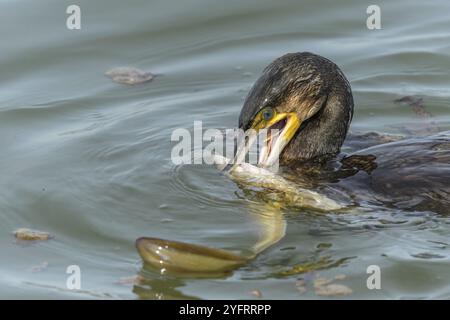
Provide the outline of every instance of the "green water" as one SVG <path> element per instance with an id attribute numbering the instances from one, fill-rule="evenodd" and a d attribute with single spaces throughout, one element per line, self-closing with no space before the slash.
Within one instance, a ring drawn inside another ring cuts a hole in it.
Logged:
<path id="1" fill-rule="evenodd" d="M 322 1 L 230 1 L 213 3 L 207 0 L 171 1 L 77 1 L 81 8 L 82 30 L 67 30 L 66 23 L 68 1 L 20 1 L 0 0 L 0 171 L 0 298 L 117 298 L 122 299 L 186 297 L 207 298 L 256 298 L 249 292 L 257 288 L 267 299 L 302 299 L 319 298 L 308 282 L 308 290 L 301 294 L 294 284 L 300 276 L 311 282 L 319 276 L 328 277 L 344 274 L 347 279 L 340 281 L 354 291 L 343 298 L 450 298 L 450 219 L 428 212 L 418 213 L 387 209 L 360 215 L 320 215 L 304 212 L 287 212 L 287 237 L 253 262 L 226 279 L 176 279 L 145 273 L 150 282 L 135 286 L 116 282 L 141 272 L 141 264 L 133 243 L 137 237 L 151 236 L 223 248 L 245 248 L 253 244 L 258 230 L 248 212 L 248 201 L 237 186 L 209 165 L 175 167 L 170 160 L 172 130 L 179 128 L 192 128 L 194 120 L 201 120 L 206 128 L 235 128 L 243 99 L 263 68 L 275 58 L 287 52 L 312 51 L 335 61 L 350 80 L 355 98 L 355 112 L 351 131 L 403 134 L 405 126 L 414 127 L 422 121 L 408 107 L 392 102 L 406 95 L 419 95 L 441 131 L 450 130 L 450 3 L 446 1 L 377 1 L 381 8 L 382 30 L 366 29 L 366 9 L 372 2 L 342 0 L 339 4 Z M 133 66 L 159 74 L 151 83 L 135 86 L 120 85 L 103 76 L 105 71 L 117 66 Z M 16 243 L 12 232 L 21 226 L 50 232 L 55 238 L 49 241 L 27 245 Z M 301 264 L 325 260 L 329 261 L 324 269 L 300 275 L 279 275 L 283 271 Z M 368 290 L 366 268 L 374 263 L 382 269 L 382 290 Z M 70 265 L 81 266 L 81 290 L 68 290 L 66 268 Z M 48 264 L 41 272 L 33 272 L 33 267 Z"/>

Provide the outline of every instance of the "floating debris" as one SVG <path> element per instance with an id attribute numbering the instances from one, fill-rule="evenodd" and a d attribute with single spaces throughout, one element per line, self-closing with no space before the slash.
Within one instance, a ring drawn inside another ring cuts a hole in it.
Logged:
<path id="1" fill-rule="evenodd" d="M 315 288 L 315 292 L 317 295 L 324 296 L 333 296 L 348 295 L 352 293 L 353 291 L 348 287 L 344 285 L 340 284 L 330 284 L 322 286 L 316 287 Z"/>
<path id="2" fill-rule="evenodd" d="M 43 241 L 48 240 L 52 238 L 50 234 L 47 232 L 39 231 L 26 228 L 20 228 L 13 232 L 16 238 L 16 239 L 26 241 Z"/>
<path id="3" fill-rule="evenodd" d="M 304 279 L 300 279 L 296 281 L 295 285 L 298 291 L 302 294 L 306 293 L 307 290 L 306 285 L 306 281 Z"/>
<path id="4" fill-rule="evenodd" d="M 428 112 L 425 108 L 425 106 L 423 102 L 423 98 L 419 97 L 409 96 L 404 96 L 404 97 L 394 100 L 395 103 L 403 103 L 411 107 L 416 116 L 424 118 L 428 118 L 432 117 L 431 113 Z"/>
<path id="5" fill-rule="evenodd" d="M 32 267 L 30 270 L 33 274 L 34 273 L 41 272 L 48 268 L 48 264 L 49 265 L 47 261 L 45 261 L 40 264 L 40 265 Z"/>
<path id="6" fill-rule="evenodd" d="M 314 282 L 314 288 L 317 295 L 330 297 L 331 296 L 349 295 L 353 292 L 350 288 L 342 284 L 338 284 L 332 283 L 336 280 L 345 279 L 345 275 L 338 275 L 333 279 L 329 279 L 322 277 L 317 278 Z"/>
<path id="7" fill-rule="evenodd" d="M 433 115 L 427 110 L 423 100 L 423 98 L 414 96 L 404 96 L 404 97 L 394 100 L 395 103 L 404 104 L 410 107 L 416 117 L 424 120 L 419 124 L 407 125 L 404 129 L 411 134 L 417 135 L 430 134 L 437 133 L 441 131 L 441 130 L 435 121 L 433 121 Z"/>
<path id="8" fill-rule="evenodd" d="M 447 257 L 442 255 L 432 253 L 424 252 L 421 253 L 413 254 L 410 255 L 413 257 L 421 259 L 442 259 Z"/>
<path id="9" fill-rule="evenodd" d="M 260 290 L 256 289 L 254 290 L 253 290 L 249 293 L 252 293 L 250 294 L 257 298 L 262 298 L 262 292 Z"/>
<path id="10" fill-rule="evenodd" d="M 130 85 L 134 85 L 144 83 L 153 80 L 154 74 L 136 68 L 130 67 L 117 67 L 106 71 L 105 75 L 109 77 L 114 81 L 118 83 Z"/>
<path id="11" fill-rule="evenodd" d="M 330 297 L 331 296 L 348 295 L 354 292 L 350 288 L 342 284 L 337 284 L 333 282 L 337 280 L 342 280 L 346 279 L 346 276 L 342 274 L 336 276 L 333 278 L 329 278 L 321 277 L 317 274 L 317 278 L 313 281 L 313 285 L 315 294 L 322 296 L 326 296 Z M 304 278 L 300 278 L 295 282 L 295 286 L 299 293 L 303 294 L 307 292 L 308 283 L 311 281 Z"/>
<path id="12" fill-rule="evenodd" d="M 319 250 L 317 251 L 322 251 L 328 249 L 332 247 L 332 244 L 330 243 L 320 243 L 315 247 Z"/>

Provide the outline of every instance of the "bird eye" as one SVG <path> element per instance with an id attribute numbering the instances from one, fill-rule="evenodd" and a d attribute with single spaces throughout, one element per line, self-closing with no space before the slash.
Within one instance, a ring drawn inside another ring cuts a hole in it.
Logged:
<path id="1" fill-rule="evenodd" d="M 267 108 L 263 110 L 262 115 L 263 119 L 266 121 L 270 120 L 274 116 L 274 112 L 272 108 Z"/>

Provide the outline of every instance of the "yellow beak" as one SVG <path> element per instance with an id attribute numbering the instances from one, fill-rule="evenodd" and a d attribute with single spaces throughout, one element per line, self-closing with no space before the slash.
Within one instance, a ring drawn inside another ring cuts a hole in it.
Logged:
<path id="1" fill-rule="evenodd" d="M 279 157 L 286 145 L 291 141 L 301 124 L 300 120 L 296 113 L 278 113 L 269 120 L 267 121 L 263 119 L 261 115 L 257 116 L 251 128 L 260 134 L 263 129 L 267 130 L 264 133 L 266 136 L 263 146 L 260 151 L 258 166 L 270 167 L 277 163 L 278 163 Z"/>

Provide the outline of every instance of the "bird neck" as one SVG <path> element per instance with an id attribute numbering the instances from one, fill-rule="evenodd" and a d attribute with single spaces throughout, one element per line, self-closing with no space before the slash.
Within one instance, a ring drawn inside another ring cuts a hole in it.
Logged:
<path id="1" fill-rule="evenodd" d="M 338 154 L 346 136 L 353 114 L 353 101 L 351 93 L 347 88 L 336 88 L 333 92 L 328 95 L 328 98 L 323 107 L 312 117 L 304 122 L 291 141 L 282 152 L 280 162 L 284 165 L 291 165 L 295 163 L 323 159 L 328 159 Z"/>

